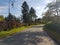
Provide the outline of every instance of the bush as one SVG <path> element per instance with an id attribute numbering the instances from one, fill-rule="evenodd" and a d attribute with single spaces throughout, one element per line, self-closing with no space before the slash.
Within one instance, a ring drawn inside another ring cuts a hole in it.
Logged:
<path id="1" fill-rule="evenodd" d="M 7 30 L 8 27 L 5 21 L 0 21 L 0 31 Z"/>
<path id="2" fill-rule="evenodd" d="M 44 26 L 44 30 L 47 31 L 48 34 L 60 43 L 60 23 L 49 23 Z"/>
<path id="3" fill-rule="evenodd" d="M 6 31 L 11 29 L 16 28 L 21 26 L 21 23 L 20 22 L 10 21 L 0 21 L 0 31 Z"/>
<path id="4" fill-rule="evenodd" d="M 44 26 L 46 30 L 47 29 L 52 30 L 52 31 L 56 31 L 60 32 L 60 22 L 59 24 L 57 23 L 49 23 Z"/>

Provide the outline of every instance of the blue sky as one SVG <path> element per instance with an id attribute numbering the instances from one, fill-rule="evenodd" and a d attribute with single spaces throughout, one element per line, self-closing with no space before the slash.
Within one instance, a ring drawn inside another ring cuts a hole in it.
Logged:
<path id="1" fill-rule="evenodd" d="M 11 8 L 11 13 L 16 16 L 19 17 L 21 14 L 22 16 L 21 11 L 21 7 L 23 2 L 26 1 L 30 8 L 32 7 L 36 10 L 36 14 L 38 17 L 42 17 L 42 13 L 46 11 L 44 8 L 45 8 L 47 4 L 51 2 L 53 0 L 15 0 L 14 6 L 15 7 Z M 8 1 L 10 0 L 0 0 L 0 15 L 7 16 L 8 14 Z"/>

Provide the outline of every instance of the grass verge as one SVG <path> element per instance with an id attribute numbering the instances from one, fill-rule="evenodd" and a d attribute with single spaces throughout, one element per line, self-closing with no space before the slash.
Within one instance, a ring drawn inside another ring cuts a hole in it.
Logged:
<path id="1" fill-rule="evenodd" d="M 0 34 L 0 38 L 3 38 L 14 34 L 22 31 L 32 27 L 33 26 L 26 26 L 28 27 L 23 26 L 22 27 L 16 28 L 6 31 L 1 31 Z"/>

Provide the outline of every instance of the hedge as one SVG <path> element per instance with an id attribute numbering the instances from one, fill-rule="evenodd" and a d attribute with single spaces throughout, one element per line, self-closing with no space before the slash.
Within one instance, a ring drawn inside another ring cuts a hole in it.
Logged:
<path id="1" fill-rule="evenodd" d="M 48 34 L 58 42 L 60 43 L 60 23 L 49 23 L 44 26 L 44 30 L 48 32 Z"/>
<path id="2" fill-rule="evenodd" d="M 0 31 L 4 31 L 2 30 L 7 31 L 5 30 L 16 28 L 21 26 L 22 24 L 20 22 L 10 21 L 0 21 Z"/>

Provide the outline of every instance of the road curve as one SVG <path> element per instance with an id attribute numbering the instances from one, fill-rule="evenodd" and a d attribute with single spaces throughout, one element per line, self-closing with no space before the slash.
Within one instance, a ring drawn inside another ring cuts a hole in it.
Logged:
<path id="1" fill-rule="evenodd" d="M 46 32 L 45 33 L 42 26 L 35 26 L 26 30 L 16 34 L 8 37 L 2 40 L 0 40 L 0 45 L 58 45 L 55 41 L 51 39 L 52 38 L 48 36 Z"/>

